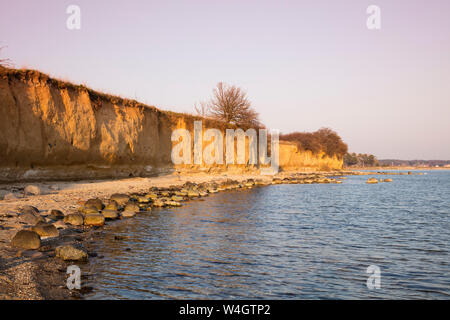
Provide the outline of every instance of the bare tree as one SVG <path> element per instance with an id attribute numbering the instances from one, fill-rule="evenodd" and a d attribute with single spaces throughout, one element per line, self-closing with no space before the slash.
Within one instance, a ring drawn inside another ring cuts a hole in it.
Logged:
<path id="1" fill-rule="evenodd" d="M 200 102 L 195 104 L 194 105 L 194 109 L 197 115 L 198 115 L 202 117 L 208 117 L 209 115 L 209 107 L 208 103 L 204 102 Z"/>
<path id="2" fill-rule="evenodd" d="M 0 67 L 8 67 L 12 66 L 12 64 L 11 60 L 6 58 L 7 59 L 0 59 Z M 6 47 L 0 47 L 0 51 L 4 49 Z"/>
<path id="3" fill-rule="evenodd" d="M 259 114 L 251 107 L 251 103 L 248 99 L 246 93 L 241 88 L 234 86 L 230 86 L 220 82 L 214 90 L 213 93 L 213 97 L 209 105 L 209 111 L 212 117 L 229 123 L 244 126 L 251 126 L 258 127 L 262 126 L 259 120 Z"/>

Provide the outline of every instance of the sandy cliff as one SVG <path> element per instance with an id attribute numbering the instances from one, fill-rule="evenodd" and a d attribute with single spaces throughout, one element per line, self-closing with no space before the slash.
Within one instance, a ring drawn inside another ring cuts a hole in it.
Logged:
<path id="1" fill-rule="evenodd" d="M 280 165 L 284 170 L 303 171 L 318 171 L 339 170 L 343 168 L 343 159 L 340 159 L 335 156 L 330 157 L 323 152 L 314 155 L 311 151 L 300 151 L 295 143 L 284 141 L 280 141 Z"/>
<path id="2" fill-rule="evenodd" d="M 193 123 L 196 117 L 184 114 L 162 111 L 135 101 L 98 93 L 83 86 L 79 86 L 53 79 L 37 71 L 8 69 L 0 69 L 0 181 L 9 181 L 43 179 L 71 179 L 102 178 L 155 175 L 173 170 L 171 159 L 172 142 L 171 133 L 176 128 L 184 127 L 193 132 Z M 338 169 L 342 167 L 342 161 L 319 155 L 299 152 L 294 144 L 280 143 L 280 163 L 284 168 L 295 169 L 307 168 L 308 170 Z M 224 129 L 223 124 L 211 120 L 203 119 L 203 127 Z"/>

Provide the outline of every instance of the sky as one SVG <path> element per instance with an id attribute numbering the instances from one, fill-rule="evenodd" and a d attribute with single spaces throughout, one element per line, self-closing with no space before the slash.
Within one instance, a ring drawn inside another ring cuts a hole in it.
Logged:
<path id="1" fill-rule="evenodd" d="M 239 86 L 246 90 L 249 98 L 266 126 L 284 133 L 295 131 L 314 131 L 322 127 L 329 127 L 336 131 L 348 145 L 351 152 L 375 154 L 379 159 L 450 159 L 450 1 L 446 0 L 343 0 L 279 1 L 247 0 L 208 1 L 96 0 L 0 0 L 0 46 L 7 46 L 0 54 L 0 58 L 10 58 L 16 67 L 36 69 L 58 78 L 85 85 L 97 90 L 130 98 L 167 110 L 192 113 L 194 103 L 210 99 L 214 87 L 220 81 Z M 79 6 L 81 14 L 80 30 L 69 30 L 65 24 L 70 15 L 65 12 L 70 4 Z M 370 15 L 366 11 L 370 4 L 380 7 L 380 30 L 368 30 L 366 23 Z"/>

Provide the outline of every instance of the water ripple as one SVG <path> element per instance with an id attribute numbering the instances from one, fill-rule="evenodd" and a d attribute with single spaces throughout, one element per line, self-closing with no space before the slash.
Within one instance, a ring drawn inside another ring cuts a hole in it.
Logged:
<path id="1" fill-rule="evenodd" d="M 392 184 L 365 185 L 365 177 L 349 177 L 342 185 L 276 185 L 245 191 L 232 191 L 212 195 L 205 201 L 193 201 L 178 209 L 160 209 L 140 214 L 134 219 L 122 221 L 106 226 L 105 236 L 94 243 L 94 250 L 104 257 L 88 265 L 88 283 L 95 289 L 87 298 L 105 299 L 320 299 L 448 299 L 450 295 L 449 237 L 450 223 L 450 173 L 433 171 L 423 176 L 395 176 Z M 373 264 L 381 268 L 381 289 L 368 291 L 366 268 Z M 126 240 L 114 241 L 114 235 L 126 235 Z"/>

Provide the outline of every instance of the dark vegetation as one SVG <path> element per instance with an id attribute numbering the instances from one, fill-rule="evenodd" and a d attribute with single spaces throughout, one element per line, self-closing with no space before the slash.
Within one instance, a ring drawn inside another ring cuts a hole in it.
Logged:
<path id="1" fill-rule="evenodd" d="M 446 167 L 450 166 L 450 160 L 409 160 L 387 159 L 378 160 L 374 155 L 369 154 L 365 154 L 347 153 L 344 157 L 344 166 L 349 167 L 353 166 L 360 167 L 403 167 Z"/>
<path id="2" fill-rule="evenodd" d="M 370 154 L 365 154 L 347 153 L 344 157 L 344 166 L 350 167 L 351 166 L 365 167 L 366 166 L 378 166 L 380 165 L 378 160 L 374 155 Z"/>
<path id="3" fill-rule="evenodd" d="M 279 139 L 287 141 L 295 142 L 300 150 L 306 151 L 308 150 L 314 153 L 324 152 L 327 155 L 331 157 L 334 156 L 341 158 L 347 153 L 348 148 L 347 144 L 343 142 L 340 136 L 334 131 L 328 128 L 322 128 L 314 132 L 295 132 L 281 135 Z"/>

